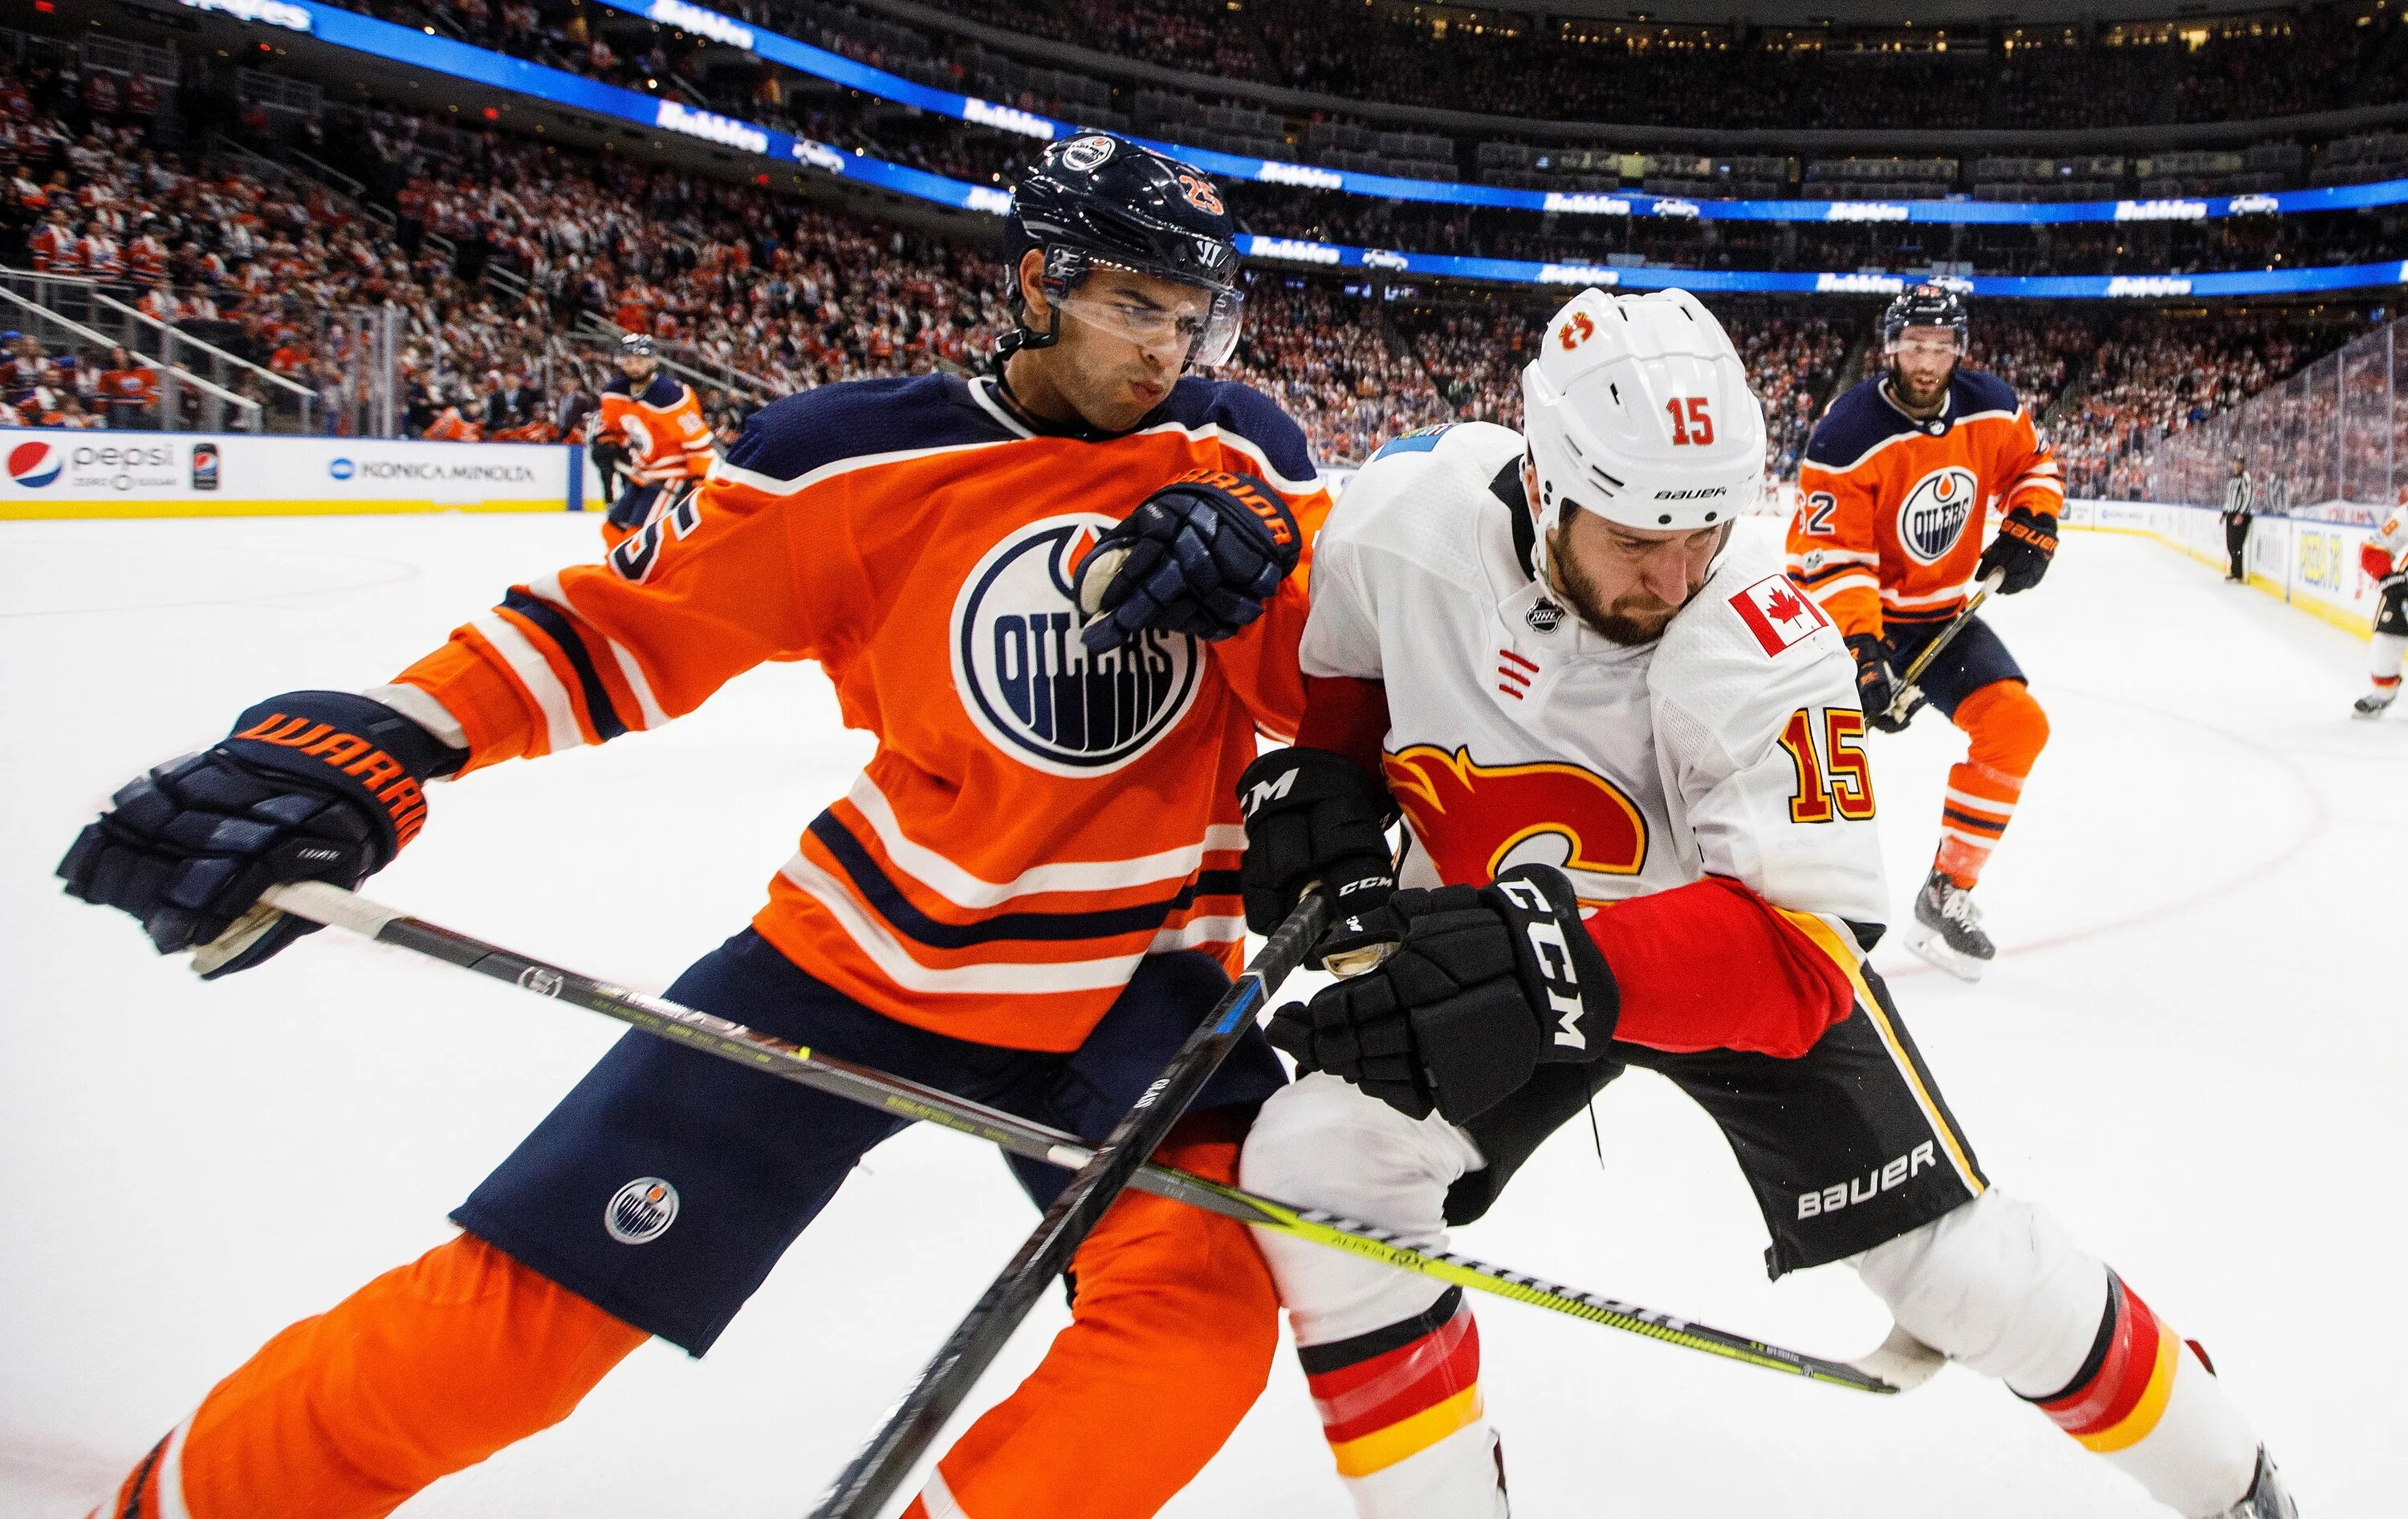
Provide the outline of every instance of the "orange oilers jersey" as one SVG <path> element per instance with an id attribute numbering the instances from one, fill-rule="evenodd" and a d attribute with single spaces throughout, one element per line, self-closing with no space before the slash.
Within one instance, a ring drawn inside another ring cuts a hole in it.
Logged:
<path id="1" fill-rule="evenodd" d="M 1292 734 L 1304 702 L 1297 649 L 1306 615 L 1310 544 L 1329 507 L 1298 426 L 1266 396 L 1239 384 L 1182 379 L 1146 426 L 1111 439 L 1035 434 L 996 400 L 991 380 L 936 376 L 833 383 L 762 410 L 701 487 L 593 565 L 525 584 L 376 695 L 470 751 L 468 768 L 654 727 L 700 705 L 724 681 L 765 660 L 817 659 L 834 681 L 847 724 L 876 735 L 878 752 L 850 792 L 811 822 L 753 926 L 804 970 L 897 1020 L 981 1042 L 1052 1052 L 1078 1047 L 1146 954 L 1199 948 L 1237 967 L 1244 933 L 1237 870 L 1244 841 L 1234 782 L 1256 752 L 1256 730 Z M 1309 554 L 1253 625 L 1218 644 L 1162 632 L 1099 657 L 1081 646 L 1071 577 L 1095 537 L 1167 481 L 1201 466 L 1263 478 L 1295 509 Z"/>
<path id="2" fill-rule="evenodd" d="M 628 475 L 638 485 L 704 475 L 714 459 L 710 429 L 693 389 L 663 369 L 657 369 L 640 395 L 633 393 L 630 382 L 624 375 L 614 378 L 601 394 L 597 439 L 624 443 L 629 451 Z"/>
<path id="3" fill-rule="evenodd" d="M 2022 507 L 2055 516 L 2063 506 L 2062 472 L 2009 384 L 1994 376 L 1960 367 L 1952 380 L 1942 411 L 1928 422 L 1911 418 L 1889 398 L 1885 378 L 1863 380 L 1836 399 L 1811 437 L 1799 480 L 1800 503 L 1788 533 L 1786 568 L 1846 635 L 1881 634 L 1886 623 L 1943 621 L 1960 610 L 1986 537 L 1989 510 Z"/>

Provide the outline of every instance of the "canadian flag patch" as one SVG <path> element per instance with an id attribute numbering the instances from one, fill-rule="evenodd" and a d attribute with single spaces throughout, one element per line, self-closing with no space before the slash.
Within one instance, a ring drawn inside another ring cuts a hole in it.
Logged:
<path id="1" fill-rule="evenodd" d="M 1784 575 L 1772 575 L 1749 585 L 1729 598 L 1730 605 L 1737 610 L 1768 655 L 1777 655 L 1809 637 L 1815 629 L 1830 625 L 1818 606 Z"/>

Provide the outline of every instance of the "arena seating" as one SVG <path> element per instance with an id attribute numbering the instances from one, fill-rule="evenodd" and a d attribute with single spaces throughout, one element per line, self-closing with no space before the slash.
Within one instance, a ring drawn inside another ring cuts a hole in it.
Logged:
<path id="1" fill-rule="evenodd" d="M 72 75 L 42 69 L 0 83 L 16 190 L 0 219 L 0 259 L 106 279 L 151 308 L 322 392 L 321 418 L 341 419 L 351 377 L 341 313 L 391 301 L 408 313 L 399 356 L 412 431 L 540 438 L 574 429 L 602 372 L 594 337 L 623 327 L 652 331 L 700 365 L 759 382 L 705 395 L 718 426 L 731 433 L 759 398 L 852 377 L 975 367 L 1004 328 L 1003 272 L 984 247 L 864 222 L 749 186 L 572 152 L 439 118 L 377 109 L 303 122 L 313 149 L 356 172 L 385 213 L 245 156 L 161 148 L 158 121 L 94 107 Z M 1247 337 L 1229 371 L 1277 395 L 1303 423 L 1326 463 L 1354 463 L 1401 430 L 1454 419 L 1517 420 L 1521 352 L 1556 293 L 1374 289 L 1257 270 L 1252 280 Z M 2022 312 L 2000 305 L 1979 312 L 1976 361 L 2005 373 L 2052 425 L 2083 489 L 2114 489 L 2114 466 L 2138 441 L 2196 423 L 2273 381 L 2339 340 L 2341 316 L 2322 329 L 2277 314 L 2217 313 L 2178 322 L 2106 322 L 2058 308 Z M 1811 424 L 1864 349 L 1871 303 L 1780 304 L 1718 302 L 1765 400 L 1772 472 L 1791 477 Z M 101 420 L 108 353 L 46 351 L 37 337 L 0 365 L 1 422 Z M 182 420 L 120 405 L 112 421 L 148 426 Z M 1361 203 L 1392 234 L 1415 211 Z M 1462 221 L 1457 236 L 1511 236 Z"/>

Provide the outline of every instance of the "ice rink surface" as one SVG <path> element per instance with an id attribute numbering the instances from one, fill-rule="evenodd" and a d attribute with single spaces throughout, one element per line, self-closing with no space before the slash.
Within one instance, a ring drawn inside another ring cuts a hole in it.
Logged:
<path id="1" fill-rule="evenodd" d="M 66 1519 L 276 1329 L 449 1237 L 444 1215 L 620 1031 L 603 1020 L 328 931 L 252 973 L 208 985 L 151 953 L 132 922 L 63 898 L 51 866 L 106 795 L 144 766 L 213 739 L 248 703 L 285 689 L 377 684 L 517 581 L 595 552 L 591 517 L 446 517 L 0 524 L 0 1515 Z M 2274 1448 L 2309 1519 L 2398 1515 L 2408 1504 L 2408 1385 L 2398 1352 L 2404 1225 L 2387 1177 L 2408 1139 L 2408 1030 L 2399 883 L 2408 832 L 2408 719 L 2353 724 L 2365 646 L 2149 540 L 2072 534 L 2045 584 L 1995 609 L 2056 730 L 1981 896 L 2003 958 L 1985 983 L 1961 986 L 1886 944 L 1876 956 L 1992 1179 L 2049 1206 L 2187 1336 L 2199 1337 Z M 982 1146 L 923 1130 L 878 1150 L 703 1362 L 655 1342 L 606 1381 L 571 1421 L 425 1492 L 408 1516 L 799 1516 L 1022 1238 L 1035 1216 Z M 1882 1400 L 1713 1360 L 1506 1302 L 1481 1303 L 1485 1390 L 1504 1433 L 1518 1515 L 2135 1519 L 2158 1510 L 1997 1385 L 1955 1368 L 1912 1396 Z M 799 831 L 867 754 L 814 669 L 758 669 L 681 724 L 438 790 L 426 833 L 369 890 L 384 902 L 636 986 L 656 987 L 748 918 Z M 1459 1247 L 1490 1259 L 1823 1354 L 1870 1349 L 1885 1316 L 1844 1267 L 1766 1283 L 1761 1225 L 1719 1136 L 1667 1083 L 1634 1073 L 1555 1139 Z M 1344 1515 L 1300 1375 L 1284 1354 L 1254 1413 L 1168 1514 Z M 1928 864 L 1955 730 L 1931 717 L 1871 743 L 1898 917 Z M 1008 1390 L 1065 1317 L 1052 1294 L 982 1391 Z"/>

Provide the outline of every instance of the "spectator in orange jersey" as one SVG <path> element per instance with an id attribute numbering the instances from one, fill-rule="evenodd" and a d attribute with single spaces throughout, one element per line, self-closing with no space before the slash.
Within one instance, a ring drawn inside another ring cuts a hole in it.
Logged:
<path id="1" fill-rule="evenodd" d="M 158 425 L 155 379 L 151 370 L 136 361 L 122 344 L 111 348 L 108 365 L 97 376 L 96 394 L 107 410 L 108 425 L 114 429 L 151 428 Z"/>

